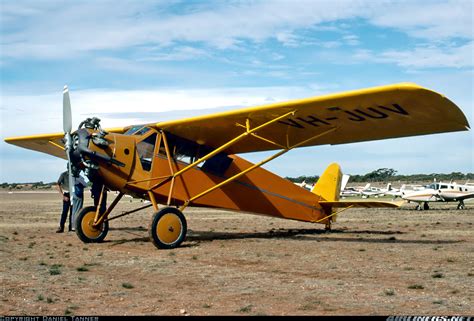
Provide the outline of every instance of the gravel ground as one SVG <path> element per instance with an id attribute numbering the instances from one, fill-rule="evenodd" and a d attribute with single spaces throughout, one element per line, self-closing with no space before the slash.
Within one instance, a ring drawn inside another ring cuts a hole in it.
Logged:
<path id="1" fill-rule="evenodd" d="M 0 192 L 0 224 L 1 288 L 0 315 L 390 315 L 394 314 L 435 315 L 474 315 L 474 202 L 467 203 L 467 210 L 456 210 L 456 204 L 432 204 L 430 211 L 416 212 L 414 204 L 408 204 L 399 209 L 350 209 L 341 214 L 331 233 L 324 232 L 324 226 L 239 213 L 206 209 L 188 208 L 185 212 L 188 223 L 188 237 L 181 247 L 173 250 L 157 250 L 149 240 L 147 230 L 152 214 L 150 209 L 111 221 L 109 234 L 102 244 L 83 244 L 73 232 L 56 234 L 61 202 L 58 192 Z M 124 198 L 112 214 L 144 205 L 138 200 Z"/>

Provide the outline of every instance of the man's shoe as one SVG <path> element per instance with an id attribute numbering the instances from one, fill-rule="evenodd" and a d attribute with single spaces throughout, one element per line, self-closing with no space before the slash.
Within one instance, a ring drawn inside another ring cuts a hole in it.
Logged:
<path id="1" fill-rule="evenodd" d="M 64 229 L 60 227 L 60 229 L 59 227 L 56 231 L 56 233 L 63 233 Z"/>

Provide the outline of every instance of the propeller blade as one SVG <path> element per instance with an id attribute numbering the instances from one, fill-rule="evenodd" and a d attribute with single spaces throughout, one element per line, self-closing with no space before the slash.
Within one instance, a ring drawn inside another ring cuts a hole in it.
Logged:
<path id="1" fill-rule="evenodd" d="M 67 86 L 64 86 L 63 95 L 63 129 L 65 133 L 70 133 L 72 129 L 72 119 L 71 106 L 68 88 Z"/>
<path id="2" fill-rule="evenodd" d="M 69 185 L 70 203 L 72 208 L 73 207 L 75 195 L 75 189 L 73 177 L 72 172 L 72 168 L 70 154 L 68 150 L 66 153 L 68 157 L 68 181 Z M 75 230 L 75 215 L 74 211 L 71 211 L 71 218 L 72 226 Z M 69 132 L 66 135 L 70 136 Z"/>
<path id="3" fill-rule="evenodd" d="M 63 96 L 63 129 L 65 133 L 65 143 L 66 153 L 68 161 L 68 176 L 70 199 L 71 205 L 72 207 L 74 196 L 74 188 L 72 170 L 71 156 L 72 148 L 72 140 L 71 136 L 72 126 L 72 115 L 70 99 L 68 87 L 64 85 Z M 75 217 L 72 217 L 72 224 L 75 225 Z M 74 213 L 71 214 L 74 216 Z"/>

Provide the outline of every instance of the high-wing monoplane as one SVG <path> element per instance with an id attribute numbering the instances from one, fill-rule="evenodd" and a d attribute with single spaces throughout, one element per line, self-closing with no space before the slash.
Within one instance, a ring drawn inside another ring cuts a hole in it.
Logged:
<path id="1" fill-rule="evenodd" d="M 342 171 L 336 163 L 329 165 L 312 190 L 308 191 L 262 168 L 264 164 L 295 148 L 328 144 L 340 144 L 437 133 L 467 130 L 469 125 L 462 111 L 445 96 L 411 83 L 402 83 L 229 111 L 191 118 L 129 126 L 121 128 L 102 129 L 98 118 L 89 118 L 81 122 L 77 131 L 72 131 L 69 92 L 66 87 L 63 94 L 64 133 L 7 138 L 5 142 L 70 160 L 72 172 L 84 171 L 92 183 L 102 186 L 101 199 L 108 190 L 118 192 L 117 196 L 104 211 L 99 206 L 83 208 L 76 217 L 76 233 L 83 242 L 100 242 L 106 237 L 111 220 L 153 206 L 154 213 L 149 231 L 151 240 L 159 248 L 176 248 L 186 237 L 187 225 L 183 210 L 190 206 L 221 208 L 301 221 L 324 224 L 328 229 L 338 213 L 350 207 L 398 207 L 397 202 L 339 201 Z M 125 194 L 151 201 L 143 207 L 112 217 L 111 212 Z M 237 154 L 270 150 L 278 150 L 275 154 L 255 164 L 250 163 Z"/>

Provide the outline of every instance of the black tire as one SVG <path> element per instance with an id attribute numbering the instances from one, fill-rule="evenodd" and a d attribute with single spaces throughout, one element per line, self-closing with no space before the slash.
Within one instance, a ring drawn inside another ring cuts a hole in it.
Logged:
<path id="1" fill-rule="evenodd" d="M 170 207 L 165 207 L 154 214 L 149 231 L 150 238 L 154 245 L 159 249 L 172 249 L 178 247 L 185 239 L 187 231 L 187 223 L 185 218 L 181 211 L 176 208 Z"/>
<path id="2" fill-rule="evenodd" d="M 96 207 L 90 206 L 80 210 L 76 218 L 76 233 L 79 239 L 85 243 L 97 243 L 102 242 L 105 238 L 108 232 L 109 228 L 109 224 L 107 220 L 102 223 L 99 229 L 92 227 L 92 224 L 94 220 L 96 211 Z"/>
<path id="3" fill-rule="evenodd" d="M 429 210 L 430 207 L 429 206 L 428 202 L 425 202 L 423 206 L 424 211 L 425 210 Z"/>

